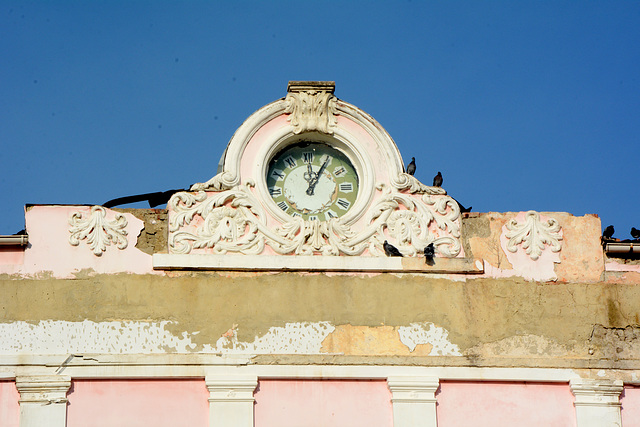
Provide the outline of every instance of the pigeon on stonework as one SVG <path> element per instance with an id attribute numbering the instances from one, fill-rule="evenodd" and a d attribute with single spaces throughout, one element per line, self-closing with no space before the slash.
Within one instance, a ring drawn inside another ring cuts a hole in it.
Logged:
<path id="1" fill-rule="evenodd" d="M 433 242 L 432 242 L 424 248 L 424 252 L 425 260 L 426 264 L 431 265 L 435 264 L 434 263 L 435 251 L 435 247 Z"/>
<path id="2" fill-rule="evenodd" d="M 412 157 L 412 159 L 410 163 L 408 165 L 406 170 L 408 174 L 413 176 L 416 170 L 416 168 L 415 157 Z"/>
<path id="3" fill-rule="evenodd" d="M 433 186 L 437 187 L 441 187 L 443 182 L 443 178 L 441 172 L 439 171 L 433 180 Z"/>
<path id="4" fill-rule="evenodd" d="M 396 257 L 401 257 L 403 256 L 398 249 L 394 246 L 390 244 L 385 240 L 383 244 L 383 247 L 386 255 L 391 257 L 395 256 Z"/>
<path id="5" fill-rule="evenodd" d="M 606 239 L 611 239 L 615 231 L 614 230 L 614 226 L 612 225 L 608 225 L 603 232 L 602 237 Z"/>
<path id="6" fill-rule="evenodd" d="M 639 230 L 634 227 L 632 227 L 630 232 L 631 236 L 635 239 L 640 239 L 640 230 Z"/>

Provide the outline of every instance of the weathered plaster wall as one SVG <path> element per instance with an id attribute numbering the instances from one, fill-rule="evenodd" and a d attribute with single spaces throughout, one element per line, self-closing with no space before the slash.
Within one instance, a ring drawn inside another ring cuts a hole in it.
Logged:
<path id="1" fill-rule="evenodd" d="M 526 427 L 565 427 L 577 425 L 573 406 L 574 398 L 567 384 L 498 383 L 484 382 L 444 382 L 440 383 L 440 389 L 437 395 L 437 409 L 438 427 L 453 427 L 471 425 L 476 427 L 513 426 Z"/>
<path id="2" fill-rule="evenodd" d="M 385 381 L 361 381 L 261 380 L 255 394 L 255 427 L 304 427 L 321 426 L 350 427 L 391 427 L 393 423 L 391 401 L 391 394 Z"/>
<path id="3" fill-rule="evenodd" d="M 4 427 L 19 427 L 19 415 L 20 411 L 18 402 L 19 398 L 19 394 L 16 388 L 15 381 L 0 381 L 0 424 Z"/>
<path id="4" fill-rule="evenodd" d="M 337 275 L 282 273 L 278 274 L 210 274 L 173 273 L 174 277 L 143 275 L 102 275 L 73 280 L 40 279 L 0 281 L 0 344 L 4 354 L 94 352 L 126 353 L 175 351 L 233 352 L 237 353 L 334 354 L 353 357 L 362 362 L 369 356 L 405 356 L 410 358 L 450 356 L 461 361 L 448 363 L 479 365 L 501 362 L 524 366 L 573 365 L 587 367 L 594 362 L 604 360 L 612 366 L 622 366 L 630 360 L 640 359 L 639 320 L 640 285 L 539 283 L 515 279 L 479 279 L 457 282 L 441 279 L 428 279 L 421 275 L 380 275 L 368 277 Z"/>
<path id="5" fill-rule="evenodd" d="M 209 413 L 208 392 L 203 380 L 74 380 L 68 396 L 69 402 L 67 410 L 67 427 L 109 427 L 125 425 L 129 427 L 144 427 L 151 426 L 164 427 L 185 426 L 204 427 L 208 426 Z"/>
<path id="6" fill-rule="evenodd" d="M 524 212 L 492 213 L 474 213 L 463 219 L 463 236 L 467 256 L 485 260 L 486 277 L 506 277 L 517 276 L 532 280 L 593 283 L 603 280 L 604 264 L 603 250 L 600 243 L 601 225 L 599 218 L 594 215 L 586 215 L 582 217 L 575 217 L 569 213 L 551 212 L 541 213 L 541 220 L 554 219 L 561 225 L 562 249 L 557 253 L 551 252 L 547 246 L 540 258 L 534 261 L 525 252 L 521 244 L 515 254 L 506 249 L 506 224 L 512 219 L 523 220 Z"/>

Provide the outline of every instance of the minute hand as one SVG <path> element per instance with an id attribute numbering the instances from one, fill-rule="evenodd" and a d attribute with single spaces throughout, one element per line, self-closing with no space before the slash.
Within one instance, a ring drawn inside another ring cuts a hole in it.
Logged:
<path id="1" fill-rule="evenodd" d="M 315 187 L 319 180 L 331 157 L 327 157 L 325 161 L 317 173 L 317 175 L 309 182 L 309 186 L 307 190 L 306 191 L 307 195 L 313 195 Z"/>

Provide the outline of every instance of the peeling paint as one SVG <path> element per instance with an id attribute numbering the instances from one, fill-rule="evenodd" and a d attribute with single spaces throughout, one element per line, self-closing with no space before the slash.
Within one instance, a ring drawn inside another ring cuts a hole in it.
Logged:
<path id="1" fill-rule="evenodd" d="M 77 322 L 44 320 L 35 324 L 19 321 L 10 323 L 0 324 L 0 354 L 20 354 L 31 353 L 50 354 L 95 353 L 125 354 L 146 353 L 187 352 L 194 350 L 196 346 L 187 332 L 183 332 L 181 337 L 175 335 L 165 329 L 168 324 L 173 323 L 168 321 L 154 322 L 130 321 L 92 322 L 88 320 Z"/>
<path id="2" fill-rule="evenodd" d="M 450 342 L 448 338 L 448 331 L 429 322 L 422 323 L 411 323 L 409 327 L 399 327 L 398 332 L 401 342 L 407 346 L 412 353 L 415 350 L 416 346 L 422 344 L 429 344 L 433 346 L 429 355 L 454 356 L 462 356 L 458 346 Z"/>
<path id="3" fill-rule="evenodd" d="M 254 342 L 238 342 L 236 325 L 222 335 L 217 341 L 215 347 L 204 345 L 204 352 L 218 352 L 228 354 L 242 353 L 259 354 L 271 354 L 275 353 L 294 354 L 317 354 L 321 352 L 322 342 L 328 335 L 334 331 L 335 327 L 328 322 L 318 322 L 314 323 L 303 322 L 299 323 L 288 323 L 283 327 L 271 327 L 267 333 L 261 337 L 256 336 Z"/>

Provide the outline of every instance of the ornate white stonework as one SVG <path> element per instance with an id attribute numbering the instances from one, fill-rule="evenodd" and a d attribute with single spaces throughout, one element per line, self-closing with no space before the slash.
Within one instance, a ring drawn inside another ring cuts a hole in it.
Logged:
<path id="1" fill-rule="evenodd" d="M 314 255 L 362 255 L 367 249 L 370 256 L 385 256 L 382 243 L 386 240 L 392 241 L 405 256 L 416 256 L 430 243 L 434 243 L 439 253 L 447 257 L 456 257 L 460 252 L 459 206 L 449 196 L 425 194 L 417 198 L 383 185 L 378 188 L 383 193 L 369 209 L 364 228 L 358 230 L 348 226 L 339 217 L 328 221 L 305 221 L 296 217 L 276 228 L 268 228 L 265 210 L 251 190 L 252 183 L 213 194 L 204 192 L 192 193 L 182 192 L 174 194 L 170 201 L 169 245 L 171 253 L 182 254 L 189 253 L 194 249 L 210 248 L 212 253 L 221 254 L 232 252 L 247 254 L 260 254 L 267 244 L 277 254 Z M 197 228 L 187 227 L 193 222 L 200 224 Z M 435 229 L 436 233 L 430 232 L 430 228 Z"/>
<path id="2" fill-rule="evenodd" d="M 402 191 L 404 190 L 412 194 L 446 195 L 446 191 L 442 187 L 430 186 L 425 185 L 419 181 L 413 176 L 406 173 L 399 174 L 397 179 L 392 182 L 392 185 L 399 190 Z"/>
<path id="3" fill-rule="evenodd" d="M 289 114 L 288 120 L 294 128 L 294 134 L 299 134 L 303 132 L 316 131 L 327 134 L 332 134 L 337 122 L 336 116 L 337 110 L 337 98 L 333 95 L 334 85 L 330 84 L 326 85 L 309 85 L 302 82 L 290 82 L 287 95 L 285 99 L 286 105 L 284 113 Z"/>
<path id="4" fill-rule="evenodd" d="M 86 239 L 91 249 L 96 256 L 100 256 L 112 242 L 118 249 L 125 249 L 128 245 L 126 228 L 127 224 L 126 218 L 120 214 L 116 214 L 115 220 L 106 220 L 106 208 L 99 206 L 93 206 L 90 210 L 90 214 L 87 218 L 83 218 L 83 213 L 80 211 L 73 213 L 69 219 L 70 229 L 69 243 L 74 246 L 80 245 L 80 240 Z"/>
<path id="5" fill-rule="evenodd" d="M 561 243 L 562 237 L 560 233 L 561 228 L 558 222 L 554 219 L 550 218 L 546 221 L 541 221 L 540 214 L 534 211 L 528 211 L 525 215 L 525 223 L 518 223 L 516 219 L 512 219 L 505 225 L 509 231 L 505 234 L 508 241 L 507 248 L 510 252 L 515 253 L 520 243 L 532 260 L 537 260 L 545 249 L 545 245 L 549 245 L 552 252 L 559 252 L 561 249 Z"/>
<path id="6" fill-rule="evenodd" d="M 383 244 L 386 239 L 406 256 L 420 257 L 427 244 L 434 243 L 438 257 L 458 257 L 462 254 L 459 205 L 442 188 L 427 186 L 404 172 L 402 158 L 393 140 L 373 118 L 356 107 L 338 99 L 333 94 L 334 82 L 289 82 L 287 97 L 266 106 L 249 117 L 235 133 L 225 151 L 222 171 L 206 182 L 192 185 L 191 192 L 175 193 L 169 202 L 169 254 L 321 255 L 384 256 Z M 353 166 L 357 178 L 358 196 L 343 215 L 323 221 L 292 216 L 276 204 L 271 196 L 267 182 L 268 165 L 284 148 L 303 142 L 325 144 L 342 153 Z"/>

